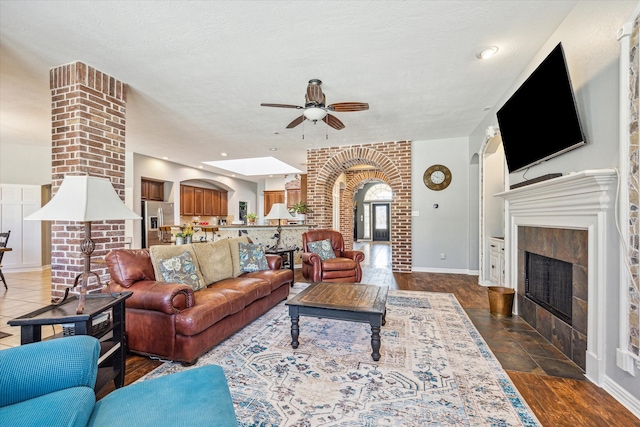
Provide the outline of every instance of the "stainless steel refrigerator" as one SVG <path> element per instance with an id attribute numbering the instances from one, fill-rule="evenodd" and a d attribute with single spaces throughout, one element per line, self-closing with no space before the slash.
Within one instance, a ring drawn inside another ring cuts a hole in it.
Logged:
<path id="1" fill-rule="evenodd" d="M 164 202 L 142 201 L 142 215 L 144 219 L 142 230 L 142 248 L 148 248 L 153 245 L 170 244 L 162 242 L 162 236 L 159 227 L 166 225 L 175 225 L 174 214 L 174 203 Z"/>

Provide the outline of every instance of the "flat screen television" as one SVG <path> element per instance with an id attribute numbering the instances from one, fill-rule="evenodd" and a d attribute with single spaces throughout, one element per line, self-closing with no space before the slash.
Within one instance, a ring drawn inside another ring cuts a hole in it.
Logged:
<path id="1" fill-rule="evenodd" d="M 519 171 L 581 146 L 586 143 L 578 115 L 574 96 L 562 46 L 560 42 L 503 106 L 496 112 L 508 169 L 510 173 Z"/>

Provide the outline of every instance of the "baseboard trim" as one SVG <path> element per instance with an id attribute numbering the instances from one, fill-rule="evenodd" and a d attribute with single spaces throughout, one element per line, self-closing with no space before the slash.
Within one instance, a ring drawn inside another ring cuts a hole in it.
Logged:
<path id="1" fill-rule="evenodd" d="M 451 274 L 479 275 L 479 271 L 475 270 L 463 269 L 453 269 L 439 268 L 417 267 L 413 267 L 412 272 L 440 273 Z"/>
<path id="2" fill-rule="evenodd" d="M 623 388 L 609 377 L 605 375 L 602 387 L 607 392 L 637 417 L 640 418 L 640 400 L 631 395 L 628 391 Z"/>
<path id="3" fill-rule="evenodd" d="M 35 267 L 19 268 L 9 268 L 5 267 L 3 270 L 4 273 L 16 273 L 29 272 L 33 272 L 49 270 L 51 269 L 51 265 L 46 265 L 44 266 Z"/>

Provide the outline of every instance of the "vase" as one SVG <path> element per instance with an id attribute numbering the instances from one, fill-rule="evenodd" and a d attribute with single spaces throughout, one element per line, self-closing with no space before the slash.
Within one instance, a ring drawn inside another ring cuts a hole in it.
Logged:
<path id="1" fill-rule="evenodd" d="M 192 242 L 192 236 L 186 236 L 185 239 L 185 243 L 187 244 L 191 244 Z"/>
<path id="2" fill-rule="evenodd" d="M 184 237 L 176 237 L 176 245 L 183 245 L 184 243 Z"/>

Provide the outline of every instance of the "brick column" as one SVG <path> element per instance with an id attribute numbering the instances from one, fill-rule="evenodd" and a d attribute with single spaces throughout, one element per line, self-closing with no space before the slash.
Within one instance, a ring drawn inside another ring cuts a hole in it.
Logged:
<path id="1" fill-rule="evenodd" d="M 56 193 L 66 175 L 78 175 L 85 174 L 110 179 L 118 195 L 124 200 L 125 160 L 125 118 L 127 85 L 81 62 L 77 62 L 50 69 L 50 86 L 52 94 L 52 194 Z M 52 224 L 52 273 L 52 299 L 62 297 L 65 289 L 73 285 L 75 277 L 84 270 L 80 246 L 84 236 L 83 223 L 57 221 Z M 101 259 L 111 249 L 124 247 L 124 221 L 92 222 L 92 235 L 95 245 L 92 261 Z M 98 274 L 103 282 L 109 279 L 104 264 L 92 264 L 92 270 Z M 89 284 L 89 290 L 100 288 L 93 277 Z"/>

